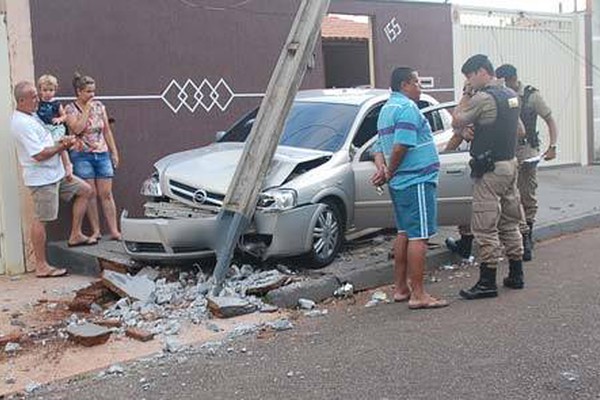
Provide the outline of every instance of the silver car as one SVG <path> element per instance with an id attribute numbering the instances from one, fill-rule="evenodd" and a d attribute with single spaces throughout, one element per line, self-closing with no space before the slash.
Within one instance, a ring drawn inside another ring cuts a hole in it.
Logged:
<path id="1" fill-rule="evenodd" d="M 332 89 L 299 92 L 293 104 L 268 174 L 264 183 L 251 226 L 238 242 L 238 250 L 262 260 L 300 256 L 306 266 L 321 267 L 331 263 L 339 252 L 346 236 L 370 228 L 394 226 L 392 206 L 387 189 L 377 190 L 369 182 L 375 170 L 371 149 L 376 139 L 378 113 L 389 96 L 389 91 L 372 89 Z M 142 260 L 171 260 L 200 259 L 214 254 L 212 248 L 216 234 L 217 216 L 257 113 L 256 109 L 246 115 L 225 132 L 220 133 L 216 142 L 205 147 L 169 155 L 156 162 L 154 174 L 143 183 L 142 193 L 148 200 L 145 204 L 145 218 L 129 218 L 126 211 L 121 217 L 122 231 L 126 250 L 132 258 Z M 452 152 L 442 152 L 451 135 L 451 115 L 448 111 L 455 103 L 440 104 L 431 97 L 424 94 L 419 104 L 429 121 L 440 153 L 441 165 L 439 189 L 439 225 L 468 224 L 470 220 L 472 185 L 468 169 L 469 154 L 466 147 Z"/>

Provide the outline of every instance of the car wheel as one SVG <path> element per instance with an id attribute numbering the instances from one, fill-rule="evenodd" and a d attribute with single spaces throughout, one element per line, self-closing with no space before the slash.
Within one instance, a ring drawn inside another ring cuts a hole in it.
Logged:
<path id="1" fill-rule="evenodd" d="M 344 237 L 344 224 L 339 210 L 337 206 L 330 201 L 322 202 L 325 206 L 317 217 L 314 225 L 312 228 L 312 247 L 310 252 L 305 260 L 310 268 L 321 268 L 331 263 L 335 258 L 341 249 Z"/>

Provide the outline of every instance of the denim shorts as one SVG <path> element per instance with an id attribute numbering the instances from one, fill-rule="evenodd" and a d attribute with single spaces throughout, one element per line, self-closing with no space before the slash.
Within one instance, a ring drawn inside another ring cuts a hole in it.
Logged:
<path id="1" fill-rule="evenodd" d="M 429 183 L 421 183 L 399 190 L 390 188 L 390 192 L 394 208 L 398 233 L 404 233 L 408 236 L 409 240 L 428 239 L 437 233 L 437 189 L 435 184 Z"/>
<path id="2" fill-rule="evenodd" d="M 114 171 L 111 158 L 109 152 L 103 152 L 99 153 L 91 152 L 87 152 L 69 151 L 70 157 L 73 167 L 73 174 L 83 179 L 109 179 L 114 177 Z"/>

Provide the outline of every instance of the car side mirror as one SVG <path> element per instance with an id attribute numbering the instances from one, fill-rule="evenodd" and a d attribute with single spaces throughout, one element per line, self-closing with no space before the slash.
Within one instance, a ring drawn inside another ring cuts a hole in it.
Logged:
<path id="1" fill-rule="evenodd" d="M 225 135 L 226 133 L 226 131 L 218 131 L 217 133 L 216 131 L 215 137 L 217 142 L 221 140 Z"/>

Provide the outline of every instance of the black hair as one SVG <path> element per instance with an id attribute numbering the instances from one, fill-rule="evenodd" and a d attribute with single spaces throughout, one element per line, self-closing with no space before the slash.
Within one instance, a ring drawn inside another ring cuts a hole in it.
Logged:
<path id="1" fill-rule="evenodd" d="M 517 75 L 517 70 L 513 65 L 509 64 L 504 64 L 502 65 L 496 69 L 496 77 L 499 78 L 509 78 L 516 77 Z"/>
<path id="2" fill-rule="evenodd" d="M 491 62 L 487 56 L 482 54 L 478 54 L 473 56 L 466 60 L 462 67 L 461 72 L 465 75 L 479 71 L 479 69 L 483 69 L 489 73 L 490 75 L 494 76 L 494 68 Z"/>
<path id="3" fill-rule="evenodd" d="M 412 75 L 415 71 L 415 69 L 408 67 L 397 67 L 393 72 L 391 78 L 391 87 L 392 91 L 396 92 L 400 91 L 401 84 L 405 82 L 409 82 L 412 77 Z"/>

